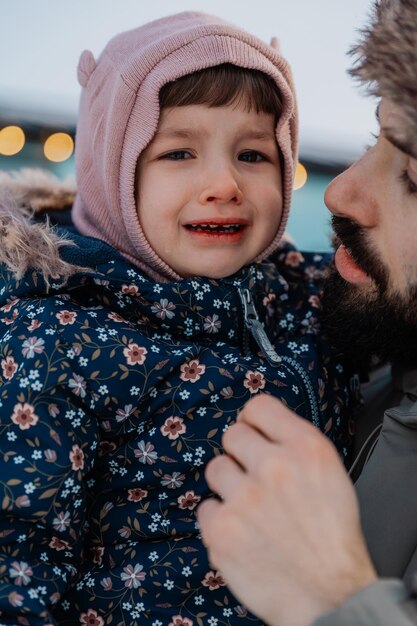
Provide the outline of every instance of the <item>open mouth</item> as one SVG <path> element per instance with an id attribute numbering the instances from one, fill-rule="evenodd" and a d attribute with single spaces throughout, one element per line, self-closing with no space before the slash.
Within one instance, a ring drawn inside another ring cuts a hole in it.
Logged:
<path id="1" fill-rule="evenodd" d="M 193 232 L 198 232 L 210 234 L 231 234 L 238 233 L 242 231 L 246 228 L 246 224 L 236 224 L 238 223 L 226 224 L 200 223 L 198 224 L 189 224 L 185 225 L 186 229 Z"/>

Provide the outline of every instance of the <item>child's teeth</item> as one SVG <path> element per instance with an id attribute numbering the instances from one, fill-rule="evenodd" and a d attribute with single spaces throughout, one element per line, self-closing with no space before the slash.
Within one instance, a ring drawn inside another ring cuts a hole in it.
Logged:
<path id="1" fill-rule="evenodd" d="M 241 225 L 237 224 L 218 225 L 214 224 L 200 224 L 198 225 L 190 225 L 189 228 L 196 231 L 202 231 L 206 230 L 215 231 L 233 231 L 240 230 Z"/>

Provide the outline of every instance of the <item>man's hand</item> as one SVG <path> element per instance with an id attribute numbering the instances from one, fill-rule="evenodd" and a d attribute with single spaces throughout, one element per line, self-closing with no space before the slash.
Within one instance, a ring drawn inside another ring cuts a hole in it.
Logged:
<path id="1" fill-rule="evenodd" d="M 230 588 L 248 608 L 272 626 L 309 626 L 318 617 L 342 603 L 347 597 L 376 580 L 376 575 L 366 549 L 360 527 L 358 507 L 353 487 L 333 446 L 316 428 L 289 410 L 279 401 L 266 395 L 260 395 L 247 403 L 236 424 L 224 434 L 223 441 L 226 454 L 215 458 L 207 465 L 206 476 L 210 487 L 221 496 L 222 502 L 211 498 L 200 506 L 198 516 L 204 541 L 207 546 L 212 564 L 222 572 Z"/>

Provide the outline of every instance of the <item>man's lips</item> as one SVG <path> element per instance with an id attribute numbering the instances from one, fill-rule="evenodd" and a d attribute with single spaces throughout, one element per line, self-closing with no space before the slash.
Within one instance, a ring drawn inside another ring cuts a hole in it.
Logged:
<path id="1" fill-rule="evenodd" d="M 347 281 L 359 285 L 363 285 L 372 283 L 372 279 L 353 259 L 347 248 L 342 244 L 337 249 L 335 255 L 335 265 L 340 275 Z"/>
<path id="2" fill-rule="evenodd" d="M 249 221 L 241 218 L 228 217 L 228 218 L 205 219 L 195 220 L 184 224 L 184 228 L 192 235 L 202 236 L 212 238 L 223 238 L 221 239 L 227 238 L 235 240 L 239 239 L 242 237 L 245 230 L 249 225 Z"/>

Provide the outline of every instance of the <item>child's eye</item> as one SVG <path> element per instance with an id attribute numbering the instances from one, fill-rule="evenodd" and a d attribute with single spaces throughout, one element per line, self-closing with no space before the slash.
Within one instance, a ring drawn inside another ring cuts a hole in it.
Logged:
<path id="1" fill-rule="evenodd" d="M 239 160 L 250 163 L 254 163 L 264 161 L 266 160 L 266 157 L 260 153 L 256 151 L 252 150 L 247 150 L 238 155 Z"/>
<path id="2" fill-rule="evenodd" d="M 400 181 L 406 186 L 406 190 L 411 194 L 417 194 L 417 185 L 410 177 L 407 171 L 408 170 L 404 170 L 400 176 Z"/>
<path id="3" fill-rule="evenodd" d="M 187 160 L 191 158 L 192 158 L 192 156 L 190 152 L 185 150 L 175 150 L 165 154 L 160 157 L 161 159 L 174 160 Z"/>

